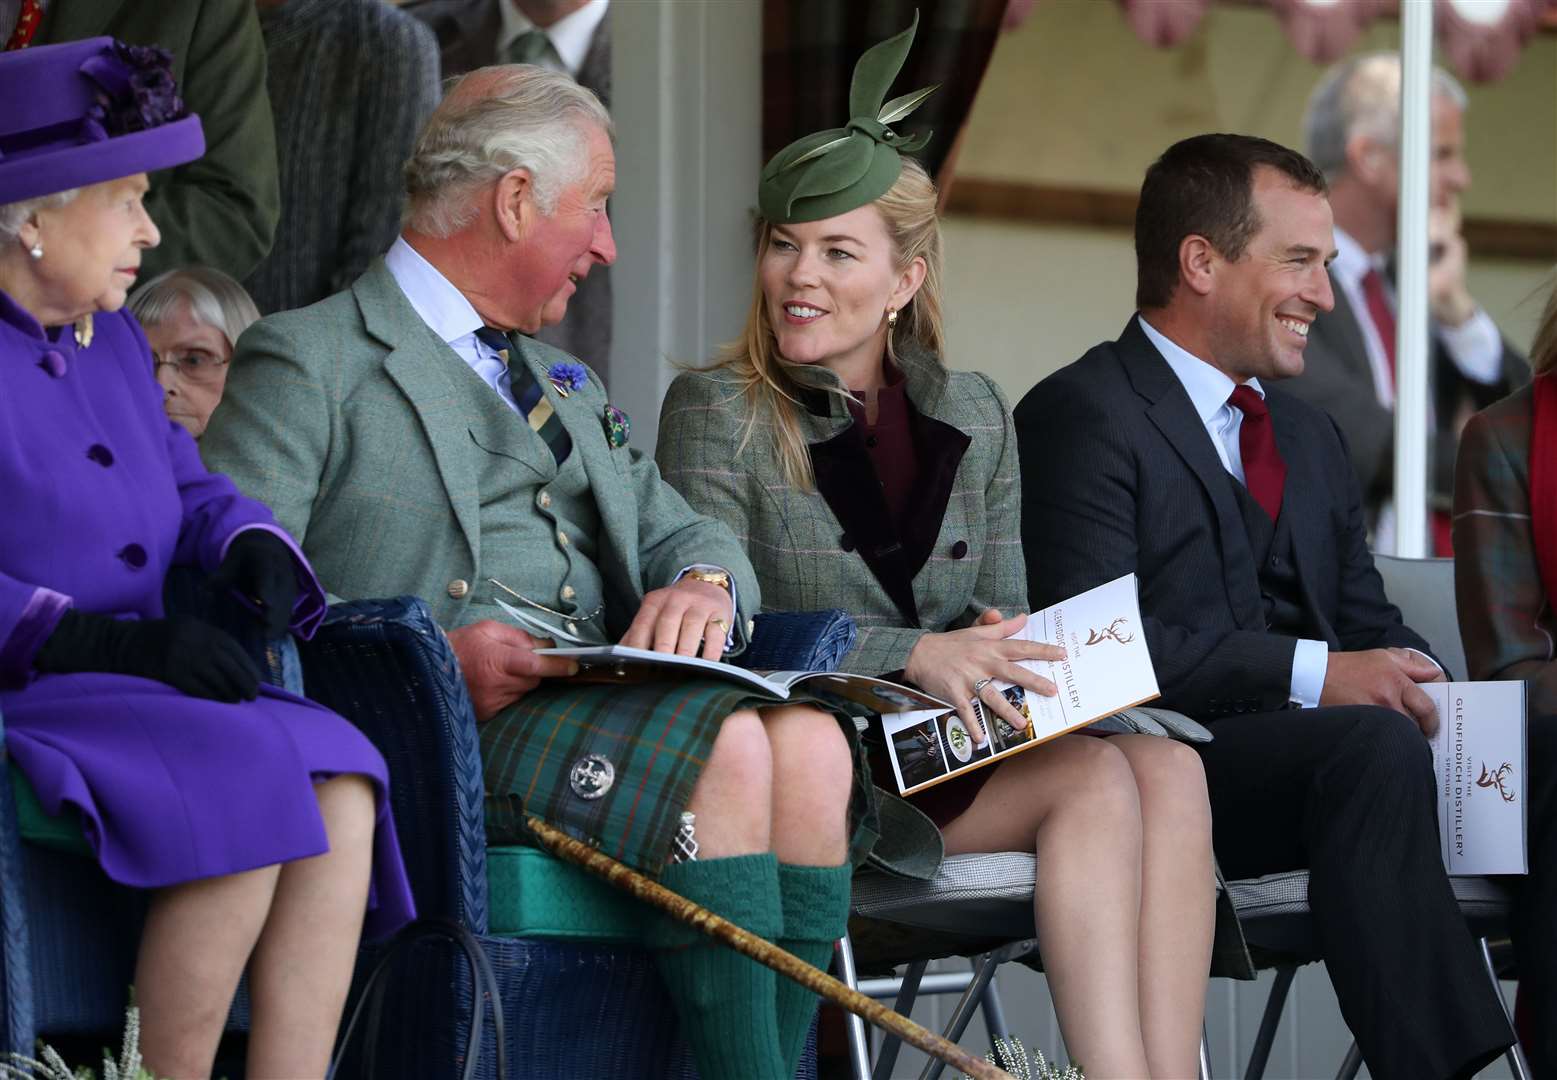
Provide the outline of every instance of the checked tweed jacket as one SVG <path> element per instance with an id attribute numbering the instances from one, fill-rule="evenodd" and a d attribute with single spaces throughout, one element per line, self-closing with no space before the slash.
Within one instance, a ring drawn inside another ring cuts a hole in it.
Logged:
<path id="1" fill-rule="evenodd" d="M 1529 479 L 1533 389 L 1530 384 L 1473 416 L 1462 432 L 1456 471 L 1453 529 L 1457 609 L 1471 679 L 1525 679 L 1531 716 L 1557 716 L 1557 663 L 1553 663 L 1557 621 L 1542 584 L 1532 534 Z"/>
<path id="2" fill-rule="evenodd" d="M 1010 614 L 1026 610 L 1015 433 L 1006 400 L 985 374 L 948 371 L 935 356 L 917 347 L 901 347 L 897 358 L 915 411 L 913 435 L 921 469 L 912 524 L 901 537 L 893 525 L 862 438 L 836 391 L 843 388 L 835 375 L 823 368 L 791 365 L 787 369 L 807 389 L 801 423 L 815 467 L 818 491 L 802 492 L 786 483 L 766 425 L 759 421 L 750 440 L 742 440 L 749 409 L 736 381 L 724 370 L 685 372 L 674 381 L 662 406 L 657 455 L 664 476 L 696 509 L 726 522 L 747 547 L 769 610 L 846 609 L 859 623 L 859 639 L 841 666 L 846 670 L 870 674 L 899 671 L 921 635 L 970 625 L 988 607 Z"/>

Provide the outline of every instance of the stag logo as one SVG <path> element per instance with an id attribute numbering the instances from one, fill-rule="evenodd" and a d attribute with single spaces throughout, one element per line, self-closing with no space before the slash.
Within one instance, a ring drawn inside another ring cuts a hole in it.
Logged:
<path id="1" fill-rule="evenodd" d="M 1504 762 L 1496 771 L 1489 771 L 1484 761 L 1481 768 L 1481 774 L 1475 782 L 1477 786 L 1485 788 L 1495 788 L 1505 802 L 1515 802 L 1515 793 L 1509 790 L 1505 785 L 1513 771 L 1512 763 Z"/>
<path id="2" fill-rule="evenodd" d="M 1121 644 L 1128 644 L 1134 640 L 1135 634 L 1122 629 L 1128 622 L 1127 618 L 1122 617 L 1116 619 L 1102 630 L 1094 629 L 1089 630 L 1089 636 L 1084 646 L 1092 646 L 1111 640 Z"/>

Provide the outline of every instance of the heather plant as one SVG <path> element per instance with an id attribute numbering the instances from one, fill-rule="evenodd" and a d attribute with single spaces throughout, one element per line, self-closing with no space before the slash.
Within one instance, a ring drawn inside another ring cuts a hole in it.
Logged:
<path id="1" fill-rule="evenodd" d="M 72 1071 L 57 1051 L 40 1041 L 37 1059 L 13 1052 L 0 1059 L 0 1080 L 99 1080 L 98 1073 L 86 1065 Z M 132 1002 L 126 1009 L 125 1027 L 118 1059 L 114 1060 L 105 1048 L 100 1080 L 157 1080 L 143 1065 L 139 1047 L 140 1022 L 138 1009 Z"/>
<path id="2" fill-rule="evenodd" d="M 1029 1052 L 1018 1037 L 1011 1036 L 1006 1038 L 995 1038 L 993 1051 L 985 1056 L 987 1061 L 1003 1069 L 1016 1080 L 1085 1080 L 1083 1072 L 1075 1065 L 1062 1065 L 1048 1061 L 1041 1050 Z M 962 1080 L 972 1080 L 965 1073 Z"/>

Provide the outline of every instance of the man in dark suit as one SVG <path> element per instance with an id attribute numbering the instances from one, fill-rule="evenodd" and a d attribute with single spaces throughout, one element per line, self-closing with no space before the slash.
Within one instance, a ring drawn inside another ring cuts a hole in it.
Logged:
<path id="1" fill-rule="evenodd" d="M 1033 606 L 1045 605 L 1133 570 L 1139 575 L 1141 613 L 1164 704 L 1209 724 L 1216 738 L 1201 749 L 1211 795 L 1216 851 L 1227 875 L 1242 878 L 1307 867 L 1316 934 L 1344 1015 L 1375 1078 L 1468 1076 L 1510 1044 L 1513 1035 L 1483 972 L 1441 864 L 1430 746 L 1422 733 L 1436 727 L 1435 710 L 1417 683 L 1443 678 L 1425 643 L 1387 600 L 1367 549 L 1361 505 L 1343 437 L 1330 417 L 1273 386 L 1303 370 L 1307 332 L 1334 303 L 1325 264 L 1334 254 L 1324 177 L 1301 155 L 1261 139 L 1207 134 L 1171 146 L 1147 173 L 1137 213 L 1138 308 L 1118 341 L 1101 344 L 1030 391 L 1015 411 L 1023 478 L 1023 537 Z"/>
<path id="2" fill-rule="evenodd" d="M 608 0 L 412 0 L 401 7 L 434 29 L 440 48 L 445 79 L 486 65 L 502 63 L 531 63 L 567 73 L 611 108 L 611 39 Z M 609 382 L 609 361 L 612 339 L 612 288 L 608 268 L 601 266 L 579 283 L 563 320 L 536 333 L 536 338 L 583 359 Z"/>
<path id="3" fill-rule="evenodd" d="M 1399 55 L 1389 51 L 1354 57 L 1332 68 L 1314 89 L 1303 121 L 1308 154 L 1329 181 L 1338 255 L 1329 272 L 1336 309 L 1317 318 L 1309 338 L 1304 372 L 1287 385 L 1291 393 L 1330 412 L 1349 441 L 1376 549 L 1393 546 L 1393 480 L 1395 307 L 1392 262 L 1396 247 L 1399 185 Z M 1472 181 L 1464 153 L 1465 91 L 1446 71 L 1433 70 L 1429 293 L 1431 310 L 1430 353 L 1433 410 L 1428 483 L 1434 548 L 1439 555 L 1452 554 L 1448 526 L 1458 434 L 1468 416 L 1529 381 L 1529 364 L 1502 337 L 1489 315 L 1470 294 L 1466 282 L 1467 245 L 1460 233 L 1459 197 Z"/>

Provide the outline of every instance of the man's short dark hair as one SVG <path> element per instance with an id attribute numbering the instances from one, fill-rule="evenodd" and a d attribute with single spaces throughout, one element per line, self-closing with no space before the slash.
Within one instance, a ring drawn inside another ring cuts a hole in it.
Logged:
<path id="1" fill-rule="evenodd" d="M 1298 189 L 1328 196 L 1328 186 L 1322 173 L 1302 154 L 1266 139 L 1238 134 L 1206 134 L 1185 139 L 1169 147 L 1147 170 L 1136 211 L 1134 234 L 1138 275 L 1136 305 L 1143 310 L 1165 307 L 1170 301 L 1179 278 L 1179 248 L 1186 235 L 1203 236 L 1223 257 L 1235 261 L 1242 257 L 1250 240 L 1263 226 L 1251 197 L 1255 170 L 1262 165 L 1281 171 Z"/>

